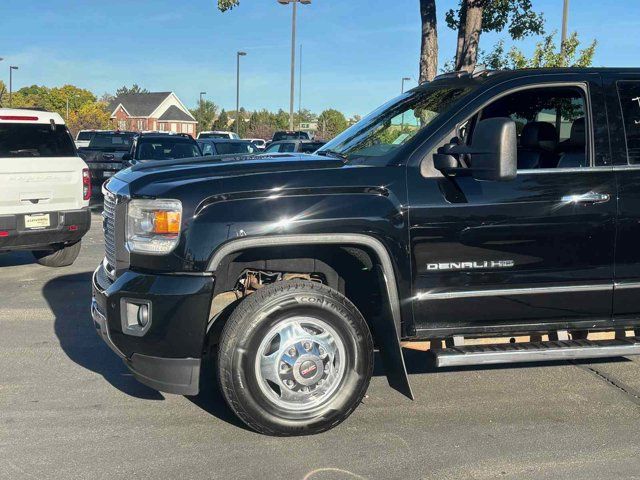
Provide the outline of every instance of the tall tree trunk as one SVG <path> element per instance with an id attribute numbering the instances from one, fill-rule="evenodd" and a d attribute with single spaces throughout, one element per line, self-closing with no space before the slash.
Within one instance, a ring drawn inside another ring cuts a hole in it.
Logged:
<path id="1" fill-rule="evenodd" d="M 464 49 L 465 42 L 466 20 L 467 2 L 466 4 L 466 0 L 461 6 L 460 10 L 459 23 L 458 33 L 457 38 L 457 43 L 454 69 L 459 70 L 458 66 L 462 64 L 462 60 Z"/>
<path id="2" fill-rule="evenodd" d="M 438 43 L 437 26 L 436 7 L 435 0 L 420 0 L 420 9 L 422 25 L 422 41 L 420 59 L 420 82 L 421 84 L 427 81 L 431 81 L 437 74 L 438 62 Z"/>
<path id="3" fill-rule="evenodd" d="M 482 23 L 485 0 L 465 0 L 465 14 L 466 16 L 464 24 L 464 43 L 461 55 L 457 62 L 456 70 L 466 70 L 470 72 L 475 68 L 477 62 L 478 48 L 482 27 Z"/>

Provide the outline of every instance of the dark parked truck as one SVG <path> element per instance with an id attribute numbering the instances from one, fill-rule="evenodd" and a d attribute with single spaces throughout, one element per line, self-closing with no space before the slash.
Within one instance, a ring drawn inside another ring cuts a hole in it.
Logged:
<path id="1" fill-rule="evenodd" d="M 372 372 L 374 348 L 379 350 L 390 385 L 412 398 L 400 341 L 431 340 L 431 354 L 437 367 L 616 356 L 640 353 L 640 180 L 640 69 L 557 69 L 446 74 L 389 102 L 321 148 L 315 155 L 277 155 L 221 162 L 209 158 L 134 166 L 117 174 L 105 187 L 105 259 L 93 275 L 93 320 L 102 337 L 142 383 L 162 391 L 190 395 L 215 378 L 200 373 L 204 362 L 213 356 L 220 388 L 230 407 L 251 428 L 270 435 L 309 434 L 327 430 L 344 420 L 364 398 Z"/>
<path id="2" fill-rule="evenodd" d="M 100 187 L 106 180 L 110 178 L 123 168 L 123 156 L 130 151 L 132 142 L 135 132 L 115 131 L 96 131 L 90 139 L 88 146 L 79 148 L 78 152 L 81 157 L 87 164 L 90 170 L 92 185 Z"/>

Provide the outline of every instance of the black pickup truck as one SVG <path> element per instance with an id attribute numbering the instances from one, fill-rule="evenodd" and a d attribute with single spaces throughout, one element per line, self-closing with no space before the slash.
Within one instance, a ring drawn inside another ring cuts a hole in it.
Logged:
<path id="1" fill-rule="evenodd" d="M 412 397 L 400 341 L 429 340 L 431 360 L 439 367 L 618 356 L 640 354 L 640 69 L 551 69 L 546 70 L 459 72 L 443 75 L 392 100 L 321 148 L 315 155 L 284 154 L 221 162 L 210 158 L 135 166 L 119 173 L 105 185 L 105 260 L 94 273 L 92 315 L 98 332 L 141 382 L 161 391 L 192 395 L 213 378 L 200 374 L 203 363 L 212 357 L 222 393 L 233 411 L 251 428 L 270 435 L 302 435 L 328 430 L 344 420 L 363 399 L 372 373 L 374 348 L 379 350 L 390 386 Z"/>
<path id="2" fill-rule="evenodd" d="M 93 134 L 87 147 L 82 147 L 78 149 L 79 156 L 86 162 L 90 170 L 92 185 L 100 187 L 104 181 L 110 178 L 123 168 L 123 156 L 130 151 L 132 141 L 136 133 L 125 131 L 98 131 Z"/>

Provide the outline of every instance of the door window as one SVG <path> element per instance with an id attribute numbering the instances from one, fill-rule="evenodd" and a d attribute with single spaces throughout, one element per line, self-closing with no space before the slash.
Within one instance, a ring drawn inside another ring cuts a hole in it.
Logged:
<path id="1" fill-rule="evenodd" d="M 583 90 L 577 87 L 544 87 L 519 91 L 498 99 L 484 108 L 476 117 L 475 121 L 498 117 L 508 117 L 515 121 L 518 138 L 518 170 L 558 168 L 582 168 L 590 165 L 588 150 L 586 114 L 586 101 Z M 473 135 L 473 130 L 467 122 L 461 134 L 469 137 Z M 466 137 L 467 143 L 471 139 Z"/>
<path id="2" fill-rule="evenodd" d="M 630 164 L 640 164 L 640 82 L 636 81 L 623 81 L 617 83 L 625 128 L 626 139 L 628 158 Z"/>

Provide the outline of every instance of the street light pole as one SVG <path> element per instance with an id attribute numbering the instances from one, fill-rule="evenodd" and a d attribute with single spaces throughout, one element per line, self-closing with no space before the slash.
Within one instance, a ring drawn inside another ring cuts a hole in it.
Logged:
<path id="1" fill-rule="evenodd" d="M 568 24 L 569 4 L 569 0 L 564 0 L 563 15 L 562 31 L 561 38 L 561 52 L 563 55 L 563 64 L 565 59 L 564 58 L 565 48 L 567 37 Z"/>
<path id="2" fill-rule="evenodd" d="M 291 54 L 291 73 L 290 96 L 290 118 L 289 127 L 292 132 L 294 128 L 294 111 L 295 89 L 295 68 L 296 46 L 296 30 L 297 4 L 300 3 L 306 5 L 310 4 L 312 0 L 278 0 L 279 4 L 286 5 L 290 3 L 293 3 L 292 14 L 292 31 Z"/>
<path id="3" fill-rule="evenodd" d="M 13 70 L 18 70 L 18 67 L 16 66 L 10 66 L 9 68 L 10 72 L 9 91 L 9 107 L 13 106 L 12 105 L 12 74 Z"/>
<path id="4" fill-rule="evenodd" d="M 239 108 L 240 100 L 239 102 L 240 92 L 240 56 L 247 56 L 246 52 L 238 51 L 237 54 L 237 81 L 236 102 L 236 106 L 235 133 L 239 135 L 239 123 L 240 115 Z"/>
<path id="5" fill-rule="evenodd" d="M 206 92 L 200 92 L 199 97 L 199 101 L 200 109 L 202 109 L 203 103 L 203 95 L 205 95 L 208 93 Z"/>

